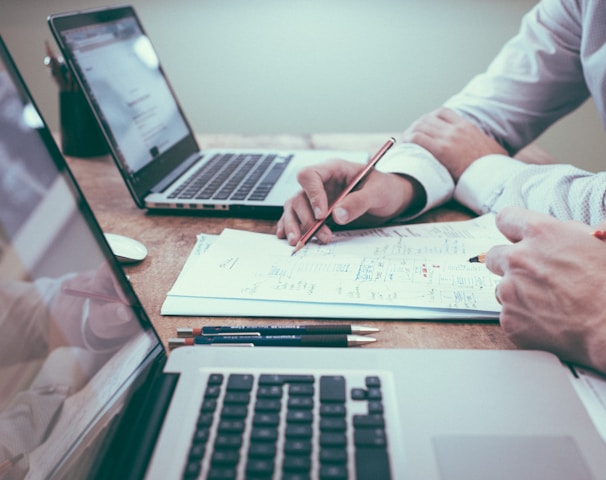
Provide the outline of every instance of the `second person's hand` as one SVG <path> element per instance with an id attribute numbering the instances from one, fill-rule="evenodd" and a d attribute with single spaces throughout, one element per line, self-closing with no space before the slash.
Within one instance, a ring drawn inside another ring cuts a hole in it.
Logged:
<path id="1" fill-rule="evenodd" d="M 475 160 L 490 154 L 508 155 L 507 151 L 496 141 L 480 130 L 476 125 L 449 109 L 443 107 L 437 110 L 422 116 L 416 121 L 403 133 L 402 141 L 414 143 L 426 149 L 446 167 L 456 183 L 463 173 Z"/>

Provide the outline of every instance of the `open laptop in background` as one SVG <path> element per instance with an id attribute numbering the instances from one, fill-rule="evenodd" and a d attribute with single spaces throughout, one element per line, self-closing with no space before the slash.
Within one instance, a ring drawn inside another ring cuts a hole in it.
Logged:
<path id="1" fill-rule="evenodd" d="M 70 67 L 85 94 L 102 129 L 113 157 L 137 205 L 149 209 L 195 209 L 247 215 L 276 216 L 281 213 L 284 202 L 299 189 L 295 174 L 304 166 L 339 157 L 363 163 L 368 157 L 366 153 L 310 150 L 284 151 L 225 149 L 201 150 L 163 70 L 152 44 L 134 10 L 131 5 L 53 15 L 47 21 Z"/>
<path id="2" fill-rule="evenodd" d="M 584 480 L 601 478 L 606 470 L 606 449 L 572 387 L 570 371 L 551 354 L 527 351 L 296 348 L 182 347 L 167 355 L 129 282 L 113 256 L 101 230 L 26 89 L 0 38 L 0 245 L 0 475 L 1 479 L 40 478 L 159 478 L 324 478 L 457 480 L 466 479 Z"/>

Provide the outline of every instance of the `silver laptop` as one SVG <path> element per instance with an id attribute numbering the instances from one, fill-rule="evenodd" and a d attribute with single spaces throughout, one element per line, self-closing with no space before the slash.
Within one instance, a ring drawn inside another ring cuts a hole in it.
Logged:
<path id="1" fill-rule="evenodd" d="M 601 479 L 606 469 L 606 448 L 574 391 L 570 370 L 550 354 L 528 351 L 438 350 L 361 348 L 181 347 L 167 355 L 127 279 L 117 263 L 99 227 L 0 40 L 0 200 L 0 478 L 126 478 L 130 479 L 257 478 L 290 479 L 312 478 L 464 480 L 479 479 Z"/>
<path id="2" fill-rule="evenodd" d="M 157 55 L 133 8 L 128 6 L 62 14 L 49 17 L 49 26 L 89 102 L 105 136 L 112 155 L 137 205 L 149 209 L 193 209 L 249 215 L 271 216 L 280 214 L 285 201 L 299 189 L 295 174 L 303 167 L 337 157 L 363 163 L 367 160 L 367 153 L 305 150 L 286 151 L 229 149 L 225 150 L 208 149 L 201 150 L 163 70 Z"/>

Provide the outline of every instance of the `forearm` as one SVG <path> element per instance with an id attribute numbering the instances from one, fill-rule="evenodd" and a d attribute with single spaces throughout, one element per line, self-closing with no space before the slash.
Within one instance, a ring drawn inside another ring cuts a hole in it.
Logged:
<path id="1" fill-rule="evenodd" d="M 532 210 L 549 214 L 559 219 L 566 220 L 574 219 L 589 224 L 596 224 L 606 218 L 606 173 L 593 174 L 569 165 L 554 164 L 548 165 L 530 165 L 507 157 L 495 155 L 482 158 L 474 163 L 462 176 L 455 190 L 454 196 L 456 200 L 479 214 L 499 211 L 508 206 L 520 206 Z"/>
<path id="2" fill-rule="evenodd" d="M 569 5 L 568 10 L 559 2 L 542 1 L 525 16 L 518 34 L 508 42 L 490 65 L 486 72 L 476 77 L 459 93 L 447 101 L 445 106 L 471 121 L 496 140 L 512 155 L 538 137 L 545 129 L 581 104 L 589 95 L 579 54 L 581 34 L 579 12 Z"/>

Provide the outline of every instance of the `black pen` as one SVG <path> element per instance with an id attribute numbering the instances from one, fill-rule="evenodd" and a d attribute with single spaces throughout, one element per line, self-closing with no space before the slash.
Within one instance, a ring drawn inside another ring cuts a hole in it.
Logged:
<path id="1" fill-rule="evenodd" d="M 217 335 L 215 336 L 198 336 L 187 338 L 173 338 L 168 341 L 170 348 L 175 347 L 193 345 L 197 346 L 214 345 L 270 346 L 293 347 L 348 347 L 359 346 L 375 342 L 377 340 L 373 337 L 354 335 L 271 335 L 267 336 L 243 335 Z"/>
<path id="2" fill-rule="evenodd" d="M 347 335 L 351 334 L 356 335 L 366 335 L 378 332 L 378 328 L 366 326 L 343 324 L 324 324 L 322 325 L 263 325 L 253 326 L 249 325 L 243 326 L 211 326 L 195 327 L 191 328 L 187 327 L 177 328 L 177 333 L 178 337 L 189 337 L 203 335 L 231 335 L 248 334 L 271 335 L 329 335 L 338 334 Z"/>

